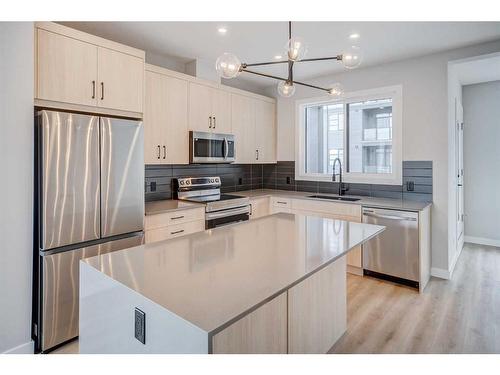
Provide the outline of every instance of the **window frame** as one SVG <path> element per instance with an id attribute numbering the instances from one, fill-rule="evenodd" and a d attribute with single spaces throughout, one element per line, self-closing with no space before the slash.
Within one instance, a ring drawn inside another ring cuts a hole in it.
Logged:
<path id="1" fill-rule="evenodd" d="M 350 183 L 372 183 L 392 185 L 402 185 L 403 128 L 402 121 L 403 116 L 402 85 L 391 86 L 345 93 L 342 98 L 336 100 L 326 96 L 296 100 L 295 105 L 295 180 L 310 181 L 332 181 L 332 176 L 328 174 L 318 173 L 305 173 L 305 162 L 304 158 L 305 152 L 305 118 L 304 111 L 305 107 L 313 105 L 319 105 L 328 103 L 333 104 L 342 104 L 344 109 L 344 135 L 343 139 L 344 151 L 347 146 L 348 126 L 347 122 L 348 118 L 345 114 L 347 104 L 362 101 L 382 99 L 392 99 L 392 173 L 388 174 L 367 173 L 355 172 L 346 172 L 343 164 L 343 182 Z M 343 156 L 348 157 L 345 151 Z"/>

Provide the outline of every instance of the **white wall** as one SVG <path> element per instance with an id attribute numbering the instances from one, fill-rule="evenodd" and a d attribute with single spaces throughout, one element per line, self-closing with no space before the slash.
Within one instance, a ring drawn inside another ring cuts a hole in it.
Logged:
<path id="1" fill-rule="evenodd" d="M 465 218 L 465 237 L 470 237 L 494 244 L 500 245 L 500 193 L 500 150 L 499 146 L 500 134 L 500 81 L 463 86 L 462 102 L 464 109 L 464 168 Z"/>
<path id="2" fill-rule="evenodd" d="M 422 57 L 371 67 L 362 68 L 335 75 L 318 78 L 307 82 L 327 87 L 336 81 L 342 83 L 346 91 L 354 91 L 401 84 L 403 88 L 403 160 L 433 160 L 433 195 L 434 203 L 432 213 L 432 268 L 449 273 L 450 259 L 448 252 L 448 82 L 448 62 L 457 59 L 500 51 L 500 41 L 498 41 Z M 322 95 L 322 93 L 308 88 L 298 87 L 295 96 L 290 99 L 278 98 L 278 160 L 295 160 L 294 149 L 295 100 Z"/>
<path id="3" fill-rule="evenodd" d="M 2 180 L 0 187 L 0 353 L 8 351 L 28 353 L 33 351 L 30 332 L 31 320 L 31 282 L 32 272 L 33 158 L 33 38 L 33 23 L 14 23 L 0 22 L 0 173 Z"/>

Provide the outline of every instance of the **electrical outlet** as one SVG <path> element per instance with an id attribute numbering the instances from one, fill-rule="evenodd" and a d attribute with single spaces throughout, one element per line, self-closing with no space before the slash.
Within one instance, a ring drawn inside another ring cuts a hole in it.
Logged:
<path id="1" fill-rule="evenodd" d="M 139 309 L 135 307 L 135 338 L 143 344 L 145 344 L 146 326 L 146 320 L 145 313 Z"/>
<path id="2" fill-rule="evenodd" d="M 407 191 L 414 191 L 414 182 L 412 181 L 407 181 Z"/>
<path id="3" fill-rule="evenodd" d="M 291 184 L 291 178 L 292 177 L 288 176 L 286 178 L 286 184 Z"/>
<path id="4" fill-rule="evenodd" d="M 156 182 L 154 181 L 153 180 L 150 184 L 150 191 L 152 192 L 156 191 Z"/>
<path id="5" fill-rule="evenodd" d="M 238 179 L 238 185 L 242 185 L 242 179 L 240 176 Z"/>

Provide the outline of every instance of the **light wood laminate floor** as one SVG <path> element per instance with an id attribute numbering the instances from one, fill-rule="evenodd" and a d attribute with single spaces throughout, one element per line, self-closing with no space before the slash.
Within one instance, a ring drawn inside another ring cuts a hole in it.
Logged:
<path id="1" fill-rule="evenodd" d="M 330 351 L 330 353 L 500 353 L 500 248 L 478 245 L 466 244 L 457 263 L 452 280 L 431 279 L 423 294 L 418 294 L 415 290 L 372 278 L 348 275 L 347 285 L 348 297 L 348 330 Z M 52 352 L 56 354 L 71 354 L 78 353 L 78 341 L 76 340 Z"/>
<path id="2" fill-rule="evenodd" d="M 500 353 L 500 248 L 478 245 L 466 244 L 458 261 L 451 280 L 432 278 L 422 295 L 408 288 L 366 277 L 348 275 L 348 326 L 346 334 L 331 348 L 330 353 Z"/>

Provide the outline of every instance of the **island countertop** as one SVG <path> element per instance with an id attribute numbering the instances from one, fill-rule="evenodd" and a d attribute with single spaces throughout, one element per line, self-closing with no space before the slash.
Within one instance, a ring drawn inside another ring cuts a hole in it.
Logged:
<path id="1" fill-rule="evenodd" d="M 174 239 L 144 245 L 85 259 L 87 264 L 208 333 L 218 330 L 341 257 L 354 247 L 368 240 L 383 231 L 385 227 L 310 216 L 281 213 L 246 222 L 217 228 Z"/>

